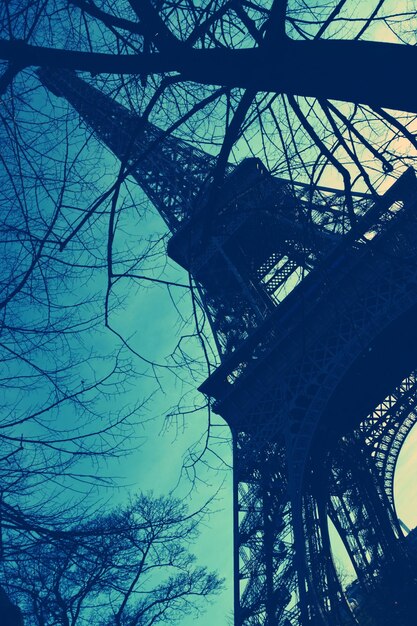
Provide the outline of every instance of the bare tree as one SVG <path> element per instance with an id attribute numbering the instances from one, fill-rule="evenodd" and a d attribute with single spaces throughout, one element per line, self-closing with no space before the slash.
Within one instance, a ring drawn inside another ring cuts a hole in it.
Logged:
<path id="1" fill-rule="evenodd" d="M 203 602 L 218 592 L 222 584 L 218 577 L 204 568 L 197 566 L 189 548 L 196 535 L 202 511 L 190 514 L 179 500 L 141 495 L 127 506 L 68 529 L 53 541 L 39 541 L 16 559 L 4 562 L 2 572 L 9 595 L 21 606 L 27 626 L 106 624 L 117 626 L 124 624 L 146 626 L 161 623 L 176 623 L 186 614 L 200 611 Z"/>
<path id="2" fill-rule="evenodd" d="M 105 268 L 95 253 L 94 241 L 101 229 L 90 229 L 88 244 L 81 249 L 77 244 L 57 256 L 59 234 L 67 223 L 68 211 L 74 202 L 82 176 L 81 154 L 86 165 L 82 144 L 75 147 L 73 140 L 78 127 L 64 120 L 62 134 L 48 133 L 38 118 L 35 123 L 29 109 L 8 96 L 1 113 L 2 125 L 0 133 L 2 141 L 0 206 L 2 210 L 0 248 L 2 275 L 0 281 L 0 350 L 3 368 L 0 383 L 0 500 L 1 560 L 26 549 L 41 537 L 52 537 L 74 518 L 95 507 L 99 488 L 112 485 L 111 475 L 100 463 L 119 457 L 138 443 L 136 428 L 143 418 L 142 409 L 147 391 L 137 391 L 137 373 L 126 351 L 108 338 L 105 342 L 97 323 L 103 314 L 99 307 L 100 287 Z M 21 14 L 23 30 L 40 17 L 34 4 Z M 85 197 L 96 195 L 98 175 L 84 184 Z M 125 398 L 133 389 L 136 395 Z"/>

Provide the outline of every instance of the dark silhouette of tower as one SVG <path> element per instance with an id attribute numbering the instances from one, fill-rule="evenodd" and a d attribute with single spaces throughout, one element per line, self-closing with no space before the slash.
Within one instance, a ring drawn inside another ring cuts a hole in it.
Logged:
<path id="1" fill-rule="evenodd" d="M 416 385 L 414 375 L 417 335 L 414 322 L 417 303 L 417 221 L 415 207 L 417 187 L 413 170 L 408 170 L 374 205 L 366 197 L 355 197 L 356 224 L 349 228 L 344 198 L 340 192 L 294 185 L 270 175 L 259 159 L 247 159 L 237 166 L 229 166 L 222 186 L 215 190 L 210 187 L 214 158 L 148 123 L 70 72 L 39 70 L 41 81 L 54 93 L 67 99 L 101 140 L 112 150 L 154 203 L 173 234 L 167 253 L 191 273 L 200 287 L 222 363 L 200 388 L 212 401 L 214 409 L 228 422 L 234 439 L 235 626 L 350 625 L 356 623 L 342 591 L 331 556 L 327 514 L 331 516 L 347 548 L 361 583 L 370 590 L 385 567 L 400 567 L 406 560 L 393 504 L 392 477 L 398 452 L 410 426 Z"/>

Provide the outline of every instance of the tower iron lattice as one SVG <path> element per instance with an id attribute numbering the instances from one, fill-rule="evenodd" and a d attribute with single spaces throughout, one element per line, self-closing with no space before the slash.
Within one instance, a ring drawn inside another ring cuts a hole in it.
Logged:
<path id="1" fill-rule="evenodd" d="M 57 96 L 65 97 L 148 195 L 173 233 L 167 249 L 170 256 L 191 273 L 200 288 L 220 354 L 221 364 L 199 389 L 211 399 L 214 408 L 229 424 L 233 438 L 234 460 L 235 626 L 331 626 L 357 623 L 343 594 L 332 559 L 327 518 L 329 513 L 343 539 L 362 585 L 371 588 L 382 568 L 407 562 L 393 502 L 392 477 L 401 444 L 414 422 L 416 387 L 414 354 L 417 344 L 414 317 L 417 304 L 417 185 L 413 170 L 408 170 L 374 205 L 365 197 L 355 196 L 356 225 L 349 227 L 342 192 L 293 184 L 270 175 L 259 159 L 247 159 L 237 166 L 229 165 L 223 186 L 214 195 L 209 188 L 216 159 L 134 114 L 71 72 L 43 69 L 38 72 L 43 84 Z M 390 363 L 383 357 L 390 350 Z"/>

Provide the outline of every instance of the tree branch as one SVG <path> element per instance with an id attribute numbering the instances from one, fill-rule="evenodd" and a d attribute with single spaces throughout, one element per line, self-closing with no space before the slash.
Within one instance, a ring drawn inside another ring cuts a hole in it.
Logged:
<path id="1" fill-rule="evenodd" d="M 258 48 L 233 50 L 219 49 L 187 49 L 183 46 L 172 46 L 171 51 L 130 55 L 117 55 L 72 51 L 32 46 L 20 41 L 0 41 L 0 58 L 25 66 L 44 66 L 83 70 L 93 73 L 106 73 L 129 74 L 179 72 L 183 80 L 189 80 L 197 83 L 247 88 L 257 91 L 279 92 L 294 95 L 340 100 L 417 113 L 417 100 L 409 87 L 411 78 L 409 69 L 417 64 L 417 47 L 377 42 L 337 40 L 294 41 L 287 38 L 280 46 L 280 58 Z"/>

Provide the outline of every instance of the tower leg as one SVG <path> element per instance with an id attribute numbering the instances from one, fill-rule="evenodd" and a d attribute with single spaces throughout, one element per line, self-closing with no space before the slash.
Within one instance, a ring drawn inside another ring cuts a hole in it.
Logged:
<path id="1" fill-rule="evenodd" d="M 335 570 L 332 558 L 327 520 L 327 494 L 326 481 L 323 479 L 305 484 L 301 490 L 301 486 L 292 484 L 290 489 L 291 495 L 295 552 L 298 583 L 299 604 L 302 626 L 355 626 L 357 622 L 346 600 Z"/>

